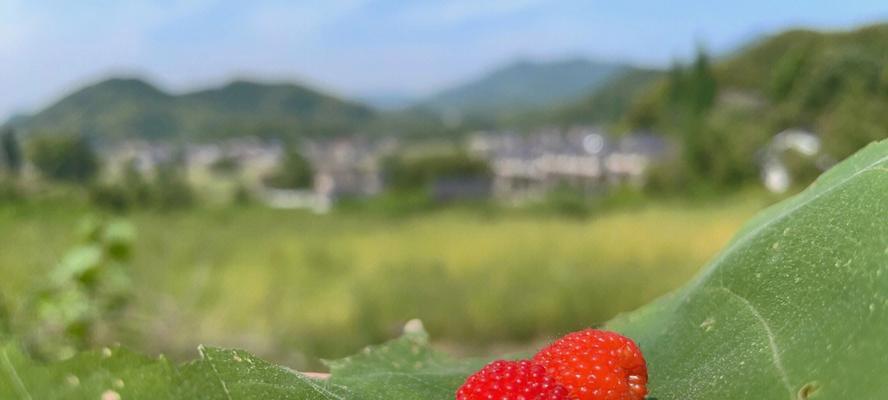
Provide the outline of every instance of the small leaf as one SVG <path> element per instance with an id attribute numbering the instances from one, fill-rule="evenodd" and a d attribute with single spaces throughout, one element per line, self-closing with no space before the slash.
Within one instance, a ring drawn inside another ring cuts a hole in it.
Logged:
<path id="1" fill-rule="evenodd" d="M 70 281 L 79 280 L 88 275 L 101 265 L 103 258 L 103 249 L 97 245 L 82 245 L 71 250 L 66 254 L 61 262 L 52 273 L 52 280 L 56 285 L 64 284 Z"/>

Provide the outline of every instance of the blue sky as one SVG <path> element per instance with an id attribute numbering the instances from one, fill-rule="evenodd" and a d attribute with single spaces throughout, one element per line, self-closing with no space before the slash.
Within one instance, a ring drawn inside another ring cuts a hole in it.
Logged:
<path id="1" fill-rule="evenodd" d="M 668 65 L 674 58 L 686 58 L 700 41 L 714 51 L 724 53 L 762 35 L 798 26 L 835 30 L 888 19 L 888 3 L 884 0 L 837 1 L 833 0 L 778 1 L 752 0 L 729 2 L 705 0 L 617 1 L 472 0 L 432 1 L 359 0 L 287 1 L 165 0 L 89 0 L 73 1 L 31 0 L 0 0 L 0 119 L 13 112 L 38 109 L 79 85 L 114 74 L 141 75 L 173 92 L 215 84 L 237 77 L 256 77 L 268 80 L 297 80 L 346 96 L 391 92 L 423 95 L 470 77 L 492 67 L 517 58 L 552 59 L 575 56 L 656 66 Z"/>

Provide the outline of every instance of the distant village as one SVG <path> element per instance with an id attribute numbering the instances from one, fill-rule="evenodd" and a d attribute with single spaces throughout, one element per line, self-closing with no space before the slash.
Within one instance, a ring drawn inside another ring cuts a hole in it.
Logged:
<path id="1" fill-rule="evenodd" d="M 568 188 L 592 197 L 618 185 L 643 186 L 649 173 L 677 154 L 676 143 L 651 132 L 637 132 L 615 137 L 597 127 L 574 127 L 569 129 L 547 128 L 528 133 L 504 131 L 478 132 L 469 135 L 458 144 L 458 150 L 488 164 L 490 176 L 453 176 L 436 179 L 428 188 L 430 196 L 439 201 L 491 198 L 509 202 L 533 201 L 559 188 Z M 160 166 L 176 162 L 184 168 L 188 180 L 195 185 L 214 179 L 238 180 L 257 199 L 274 208 L 306 208 L 325 213 L 337 200 L 348 198 L 371 198 L 386 191 L 387 181 L 383 165 L 387 158 L 412 151 L 411 146 L 393 137 L 369 138 L 365 136 L 350 136 L 324 140 L 306 140 L 299 148 L 311 167 L 311 187 L 298 189 L 269 187 L 263 179 L 282 165 L 286 150 L 282 143 L 250 137 L 209 144 L 191 144 L 184 146 L 143 141 L 128 141 L 99 148 L 108 171 L 121 171 L 126 163 L 148 177 Z M 763 184 L 773 191 L 784 191 L 790 180 L 779 160 L 779 152 L 788 147 L 804 153 L 815 154 L 820 146 L 816 136 L 806 131 L 787 131 L 777 135 L 771 149 L 766 149 L 762 164 Z M 220 178 L 212 170 L 223 160 L 237 165 L 236 177 Z"/>
<path id="2" fill-rule="evenodd" d="M 458 146 L 458 150 L 487 163 L 491 172 L 489 177 L 449 177 L 436 180 L 429 189 L 435 200 L 449 200 L 491 198 L 513 201 L 536 199 L 559 187 L 569 187 L 591 195 L 601 192 L 611 185 L 625 184 L 641 186 L 649 168 L 675 154 L 674 145 L 658 135 L 640 132 L 613 139 L 605 132 L 595 127 L 578 127 L 564 130 L 554 128 L 542 129 L 528 134 L 512 132 L 477 132 L 467 136 Z M 183 166 L 190 181 L 197 184 L 213 174 L 213 166 L 224 160 L 237 164 L 237 179 L 246 185 L 254 195 L 272 207 L 325 209 L 341 198 L 366 198 L 378 195 L 386 189 L 386 179 L 382 164 L 386 158 L 411 151 L 411 146 L 393 138 L 368 138 L 364 136 L 351 136 L 325 140 L 307 140 L 299 147 L 310 165 L 313 176 L 311 189 L 287 189 L 267 187 L 262 179 L 280 166 L 286 150 L 282 143 L 254 138 L 239 138 L 211 144 L 191 144 L 184 146 L 143 141 L 128 141 L 102 147 L 99 151 L 109 171 L 121 171 L 127 163 L 148 177 L 160 166 L 175 162 Z"/>

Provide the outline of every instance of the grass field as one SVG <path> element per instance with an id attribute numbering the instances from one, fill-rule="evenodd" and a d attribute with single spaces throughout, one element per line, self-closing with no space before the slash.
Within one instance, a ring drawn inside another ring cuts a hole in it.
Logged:
<path id="1" fill-rule="evenodd" d="M 124 343 L 148 351 L 191 357 L 198 343 L 240 347 L 298 368 L 317 368 L 317 357 L 333 358 L 397 335 L 405 320 L 420 317 L 439 344 L 458 343 L 465 352 L 483 352 L 487 346 L 518 345 L 546 336 L 603 322 L 617 313 L 635 308 L 688 280 L 731 236 L 741 223 L 767 203 L 762 195 L 745 195 L 703 204 L 659 203 L 578 220 L 556 215 L 452 209 L 402 217 L 355 212 L 320 215 L 255 207 L 193 210 L 173 213 L 137 212 L 128 216 L 139 232 L 132 269 L 138 297 L 116 337 Z M 0 289 L 14 309 L 22 304 L 30 290 L 40 285 L 45 273 L 74 241 L 73 231 L 88 208 L 57 203 L 0 206 Z"/>

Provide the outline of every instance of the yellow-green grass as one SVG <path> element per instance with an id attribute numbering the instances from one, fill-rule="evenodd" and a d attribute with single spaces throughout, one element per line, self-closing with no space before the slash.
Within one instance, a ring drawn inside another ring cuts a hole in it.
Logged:
<path id="1" fill-rule="evenodd" d="M 435 339 L 478 349 L 490 344 L 519 343 L 602 322 L 620 312 L 635 308 L 681 284 L 696 272 L 766 200 L 759 196 L 737 196 L 715 204 L 654 204 L 578 220 L 560 216 L 514 212 L 490 213 L 451 209 L 403 218 L 355 212 L 323 215 L 258 208 L 201 209 L 171 213 L 139 212 L 129 215 L 138 232 L 133 271 L 138 296 L 118 339 L 146 351 L 190 355 L 198 343 L 242 347 L 297 367 L 316 366 L 316 357 L 337 357 L 396 335 L 402 324 L 410 318 L 421 318 Z M 14 308 L 21 304 L 30 289 L 40 285 L 43 274 L 75 239 L 73 233 L 79 218 L 90 210 L 73 206 L 0 206 L 0 288 Z"/>

